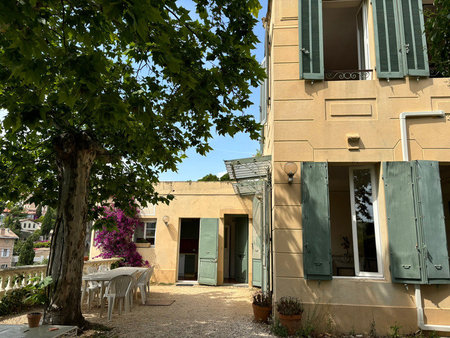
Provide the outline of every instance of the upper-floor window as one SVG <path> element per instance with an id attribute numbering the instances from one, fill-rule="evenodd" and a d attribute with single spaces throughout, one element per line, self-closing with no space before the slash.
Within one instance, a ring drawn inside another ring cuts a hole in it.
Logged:
<path id="1" fill-rule="evenodd" d="M 2 249 L 1 253 L 1 257 L 9 257 L 10 253 L 10 249 Z"/>
<path id="2" fill-rule="evenodd" d="M 1 264 L 0 268 L 2 268 L 3 269 L 8 267 L 8 264 Z"/>
<path id="3" fill-rule="evenodd" d="M 151 247 L 155 245 L 156 231 L 156 220 L 152 221 L 149 221 L 145 222 L 143 226 L 137 226 L 136 230 L 135 231 L 135 241 L 138 243 L 150 243 Z"/>
<path id="4" fill-rule="evenodd" d="M 299 0 L 299 37 L 300 59 L 300 78 L 315 80 L 347 80 L 370 79 L 374 62 L 370 60 L 369 45 L 368 16 L 369 0 L 325 0 L 321 1 Z M 372 0 L 374 29 L 377 78 L 400 78 L 407 75 L 414 76 L 429 76 L 425 37 L 422 4 L 422 0 Z"/>

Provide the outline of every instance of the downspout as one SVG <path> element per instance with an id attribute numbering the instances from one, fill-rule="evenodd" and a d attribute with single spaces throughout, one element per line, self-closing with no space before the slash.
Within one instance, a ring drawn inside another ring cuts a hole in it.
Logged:
<path id="1" fill-rule="evenodd" d="M 441 110 L 436 111 L 420 112 L 402 112 L 399 117 L 400 121 L 401 134 L 401 138 L 403 157 L 403 161 L 409 161 L 409 152 L 407 136 L 406 119 L 408 117 L 445 117 L 445 112 Z M 424 323 L 424 312 L 422 300 L 421 289 L 420 284 L 415 284 L 415 299 L 416 303 L 417 315 L 418 327 L 422 330 L 429 330 L 446 332 L 450 332 L 450 326 L 446 325 L 432 325 Z"/>

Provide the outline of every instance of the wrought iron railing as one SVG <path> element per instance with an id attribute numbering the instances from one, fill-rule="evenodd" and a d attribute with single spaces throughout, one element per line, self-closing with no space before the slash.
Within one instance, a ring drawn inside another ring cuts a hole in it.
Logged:
<path id="1" fill-rule="evenodd" d="M 356 80 L 369 80 L 372 78 L 372 74 L 373 70 L 329 70 L 325 71 L 325 80 L 328 81 L 335 81 Z"/>

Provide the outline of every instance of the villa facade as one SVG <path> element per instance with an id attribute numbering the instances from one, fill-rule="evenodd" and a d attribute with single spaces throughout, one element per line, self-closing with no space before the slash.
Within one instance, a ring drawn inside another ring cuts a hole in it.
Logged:
<path id="1" fill-rule="evenodd" d="M 297 296 L 305 303 L 308 315 L 319 314 L 339 332 L 368 332 L 373 323 L 380 334 L 386 334 L 394 324 L 402 327 L 403 333 L 424 329 L 448 331 L 450 323 L 450 285 L 449 258 L 450 228 L 450 78 L 436 77 L 428 62 L 424 29 L 423 9 L 432 6 L 432 1 L 408 0 L 358 0 L 352 1 L 270 0 L 265 20 L 266 36 L 265 65 L 268 77 L 261 89 L 261 105 L 264 140 L 262 145 L 263 155 L 271 155 L 273 272 L 271 286 L 275 299 L 285 296 Z"/>

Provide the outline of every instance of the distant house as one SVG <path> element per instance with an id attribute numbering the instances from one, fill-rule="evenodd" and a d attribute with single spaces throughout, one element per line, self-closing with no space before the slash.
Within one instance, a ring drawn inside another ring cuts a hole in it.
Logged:
<path id="1" fill-rule="evenodd" d="M 21 231 L 26 232 L 33 232 L 40 229 L 41 227 L 41 223 L 28 218 L 26 218 L 20 220 L 21 226 Z"/>
<path id="2" fill-rule="evenodd" d="M 15 240 L 19 238 L 16 234 L 9 229 L 0 228 L 0 268 L 2 269 L 6 268 L 11 267 L 13 250 Z"/>

